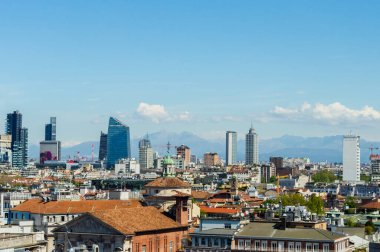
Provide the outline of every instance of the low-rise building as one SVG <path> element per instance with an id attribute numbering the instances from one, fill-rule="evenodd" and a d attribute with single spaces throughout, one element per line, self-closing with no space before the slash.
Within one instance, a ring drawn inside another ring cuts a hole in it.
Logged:
<path id="1" fill-rule="evenodd" d="M 83 247 L 90 251 L 107 252 L 116 251 L 135 252 L 158 251 L 166 251 L 173 252 L 182 249 L 182 240 L 187 234 L 187 227 L 169 218 L 162 214 L 154 207 L 142 207 L 137 211 L 134 209 L 115 209 L 103 211 L 97 211 L 85 214 L 80 217 L 73 220 L 53 230 L 55 241 L 54 247 L 56 252 L 65 252 L 72 248 L 78 248 Z"/>

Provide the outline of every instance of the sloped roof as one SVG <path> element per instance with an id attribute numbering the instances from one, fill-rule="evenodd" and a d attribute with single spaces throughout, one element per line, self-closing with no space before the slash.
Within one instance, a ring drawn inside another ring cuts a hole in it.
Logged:
<path id="1" fill-rule="evenodd" d="M 119 209 L 115 209 L 103 211 L 96 211 L 88 214 L 111 226 L 120 232 L 124 234 L 134 234 L 140 232 L 156 230 L 160 230 L 185 227 L 173 220 L 159 212 L 155 207 L 143 207 L 138 210 L 130 208 Z"/>
<path id="2" fill-rule="evenodd" d="M 130 208 L 141 207 L 140 201 L 136 200 L 91 200 L 69 201 L 54 201 L 44 202 L 38 198 L 36 199 L 30 199 L 11 209 L 11 211 L 28 212 L 38 214 L 77 214 L 89 212 L 93 212 L 99 210 L 103 210 L 125 208 Z"/>
<path id="3" fill-rule="evenodd" d="M 207 199 L 213 195 L 208 192 L 204 191 L 192 191 L 191 194 L 193 198 L 198 199 Z"/>
<path id="4" fill-rule="evenodd" d="M 345 235 L 340 234 L 331 232 L 326 230 L 319 229 L 305 228 L 287 228 L 286 230 L 276 229 L 275 227 L 276 223 L 265 223 L 253 222 L 244 227 L 235 237 L 261 237 L 279 239 L 291 239 L 300 240 L 323 241 L 333 241 L 345 237 Z"/>
<path id="5" fill-rule="evenodd" d="M 170 188 L 191 188 L 191 185 L 188 183 L 178 178 L 174 177 L 161 177 L 152 181 L 145 185 L 145 187 L 151 187 Z"/>
<path id="6" fill-rule="evenodd" d="M 359 208 L 366 209 L 380 209 L 380 202 L 378 201 L 372 201 L 370 202 L 369 202 L 360 206 L 359 207 Z"/>
<path id="7" fill-rule="evenodd" d="M 226 214 L 233 215 L 238 213 L 239 211 L 238 209 L 224 208 L 219 207 L 217 208 L 213 208 L 204 206 L 200 206 L 201 211 L 202 211 L 208 214 Z"/>

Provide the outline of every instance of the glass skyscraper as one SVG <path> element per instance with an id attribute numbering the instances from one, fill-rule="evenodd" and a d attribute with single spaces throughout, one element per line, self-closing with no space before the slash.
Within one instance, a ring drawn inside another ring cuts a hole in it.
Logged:
<path id="1" fill-rule="evenodd" d="M 22 114 L 17 111 L 13 111 L 15 112 L 7 114 L 6 134 L 11 135 L 12 160 L 12 166 L 20 168 L 27 166 L 28 162 L 28 131 L 26 128 L 22 128 Z"/>
<path id="2" fill-rule="evenodd" d="M 56 139 L 56 117 L 51 117 L 50 119 L 50 123 L 45 125 L 45 141 L 55 141 Z"/>
<path id="3" fill-rule="evenodd" d="M 130 138 L 130 134 L 129 127 L 121 122 L 117 119 L 113 117 L 110 117 L 109 122 L 108 128 L 107 143 L 107 167 L 110 168 L 114 167 L 115 163 L 120 159 L 127 158 L 131 158 Z"/>
<path id="4" fill-rule="evenodd" d="M 103 161 L 106 160 L 107 154 L 107 134 L 103 132 L 102 131 L 100 136 L 99 153 L 99 158 L 98 156 L 99 161 Z"/>

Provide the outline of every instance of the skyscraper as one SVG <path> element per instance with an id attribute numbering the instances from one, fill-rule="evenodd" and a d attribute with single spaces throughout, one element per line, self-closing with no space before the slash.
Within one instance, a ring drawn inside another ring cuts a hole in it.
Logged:
<path id="1" fill-rule="evenodd" d="M 351 135 L 345 135 L 343 138 L 343 179 L 344 181 L 348 181 L 355 182 L 360 181 L 360 146 L 359 142 L 360 138 L 359 136 Z"/>
<path id="2" fill-rule="evenodd" d="M 56 117 L 50 117 L 50 122 L 49 124 L 45 124 L 45 140 L 40 142 L 40 164 L 44 164 L 46 160 L 47 161 L 59 161 L 61 158 L 61 142 L 56 140 L 57 139 L 56 132 Z"/>
<path id="3" fill-rule="evenodd" d="M 231 165 L 236 163 L 237 149 L 237 133 L 234 131 L 227 131 L 226 134 L 226 165 Z"/>
<path id="4" fill-rule="evenodd" d="M 28 131 L 26 128 L 22 128 L 22 114 L 17 111 L 13 111 L 15 112 L 7 114 L 6 134 L 11 135 L 12 159 L 12 166 L 15 167 L 21 168 L 26 166 L 28 162 Z"/>
<path id="5" fill-rule="evenodd" d="M 100 136 L 99 153 L 99 158 L 98 156 L 99 161 L 103 161 L 106 160 L 107 154 L 107 134 L 103 132 L 102 131 Z"/>
<path id="6" fill-rule="evenodd" d="M 50 117 L 50 123 L 45 125 L 45 141 L 56 141 L 56 117 Z"/>
<path id="7" fill-rule="evenodd" d="M 154 160 L 153 155 L 154 157 L 152 146 L 151 148 L 151 143 L 147 134 L 147 136 L 139 141 L 139 158 L 140 168 L 143 169 L 153 168 L 154 166 Z"/>
<path id="8" fill-rule="evenodd" d="M 259 162 L 258 142 L 258 135 L 252 127 L 251 127 L 246 135 L 245 144 L 246 149 L 245 150 L 245 163 L 248 165 L 254 164 L 258 164 Z"/>
<path id="9" fill-rule="evenodd" d="M 131 158 L 130 138 L 130 134 L 129 127 L 121 122 L 117 119 L 113 117 L 110 117 L 109 122 L 108 128 L 107 143 L 107 164 L 108 168 L 113 168 L 118 159 L 126 158 Z"/>
<path id="10" fill-rule="evenodd" d="M 180 156 L 184 161 L 184 165 L 185 167 L 189 167 L 191 152 L 190 148 L 189 147 L 185 145 L 180 145 L 182 146 L 177 147 L 177 156 Z"/>

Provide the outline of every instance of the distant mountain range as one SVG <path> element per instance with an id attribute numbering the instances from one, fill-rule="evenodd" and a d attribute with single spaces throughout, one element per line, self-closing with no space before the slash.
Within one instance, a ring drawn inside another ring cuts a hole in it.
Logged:
<path id="1" fill-rule="evenodd" d="M 342 162 L 342 135 L 321 137 L 304 137 L 285 135 L 283 137 L 261 140 L 259 144 L 260 161 L 268 161 L 270 156 L 297 157 L 308 157 L 314 162 L 326 161 L 333 162 Z M 187 132 L 177 133 L 161 131 L 149 135 L 153 148 L 161 154 L 166 154 L 166 145 L 169 141 L 172 147 L 171 153 L 175 154 L 173 147 L 185 144 L 191 148 L 191 152 L 201 158 L 205 152 L 217 152 L 223 159 L 225 156 L 225 140 L 206 140 L 192 133 Z M 99 147 L 99 142 L 95 141 L 88 141 L 74 146 L 62 148 L 62 156 L 65 158 L 74 158 L 78 152 L 83 156 L 91 158 L 92 152 L 92 145 L 94 145 L 94 155 L 97 159 Z M 380 142 L 371 142 L 361 139 L 361 162 L 367 162 L 370 152 L 368 148 L 371 146 L 380 146 Z M 245 144 L 243 139 L 238 142 L 238 160 L 244 160 Z M 39 146 L 35 145 L 31 145 L 29 149 L 29 154 L 31 158 L 37 158 L 39 155 Z M 132 156 L 138 157 L 138 141 L 142 138 L 132 139 Z"/>

